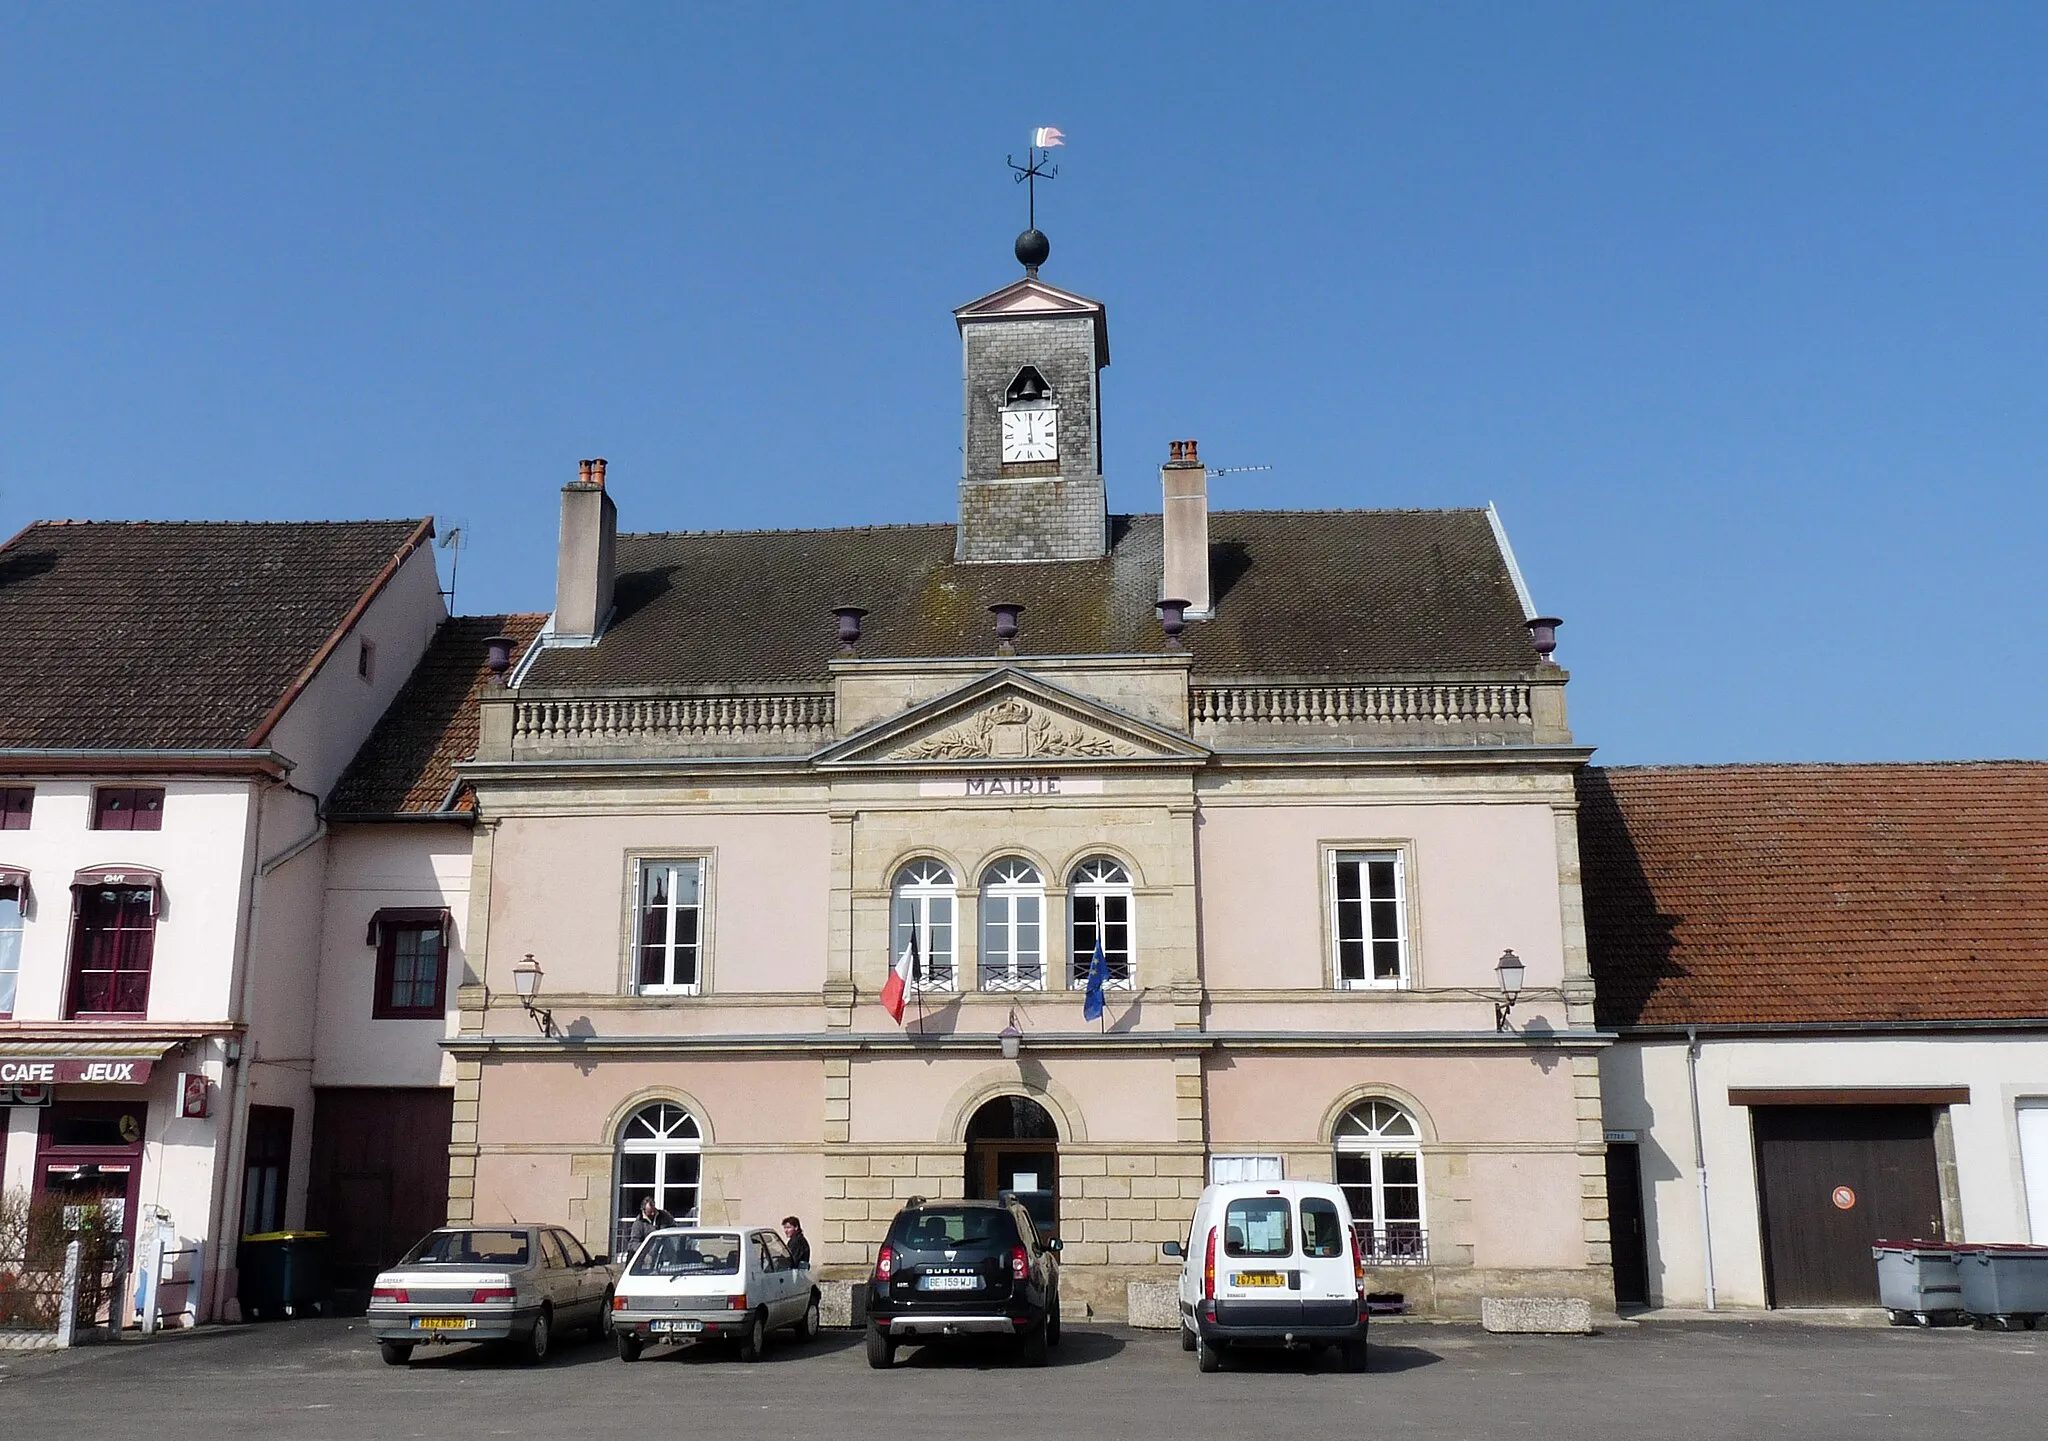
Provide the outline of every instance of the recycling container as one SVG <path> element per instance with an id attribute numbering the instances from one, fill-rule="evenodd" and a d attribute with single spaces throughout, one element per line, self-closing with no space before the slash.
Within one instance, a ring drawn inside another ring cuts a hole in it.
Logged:
<path id="1" fill-rule="evenodd" d="M 1912 1241 L 1878 1241 L 1871 1250 L 1877 1264 L 1880 1298 L 1893 1325 L 1960 1323 L 1966 1319 L 1955 1248 L 1943 1243 Z"/>
<path id="2" fill-rule="evenodd" d="M 321 1232 L 280 1232 L 243 1235 L 238 1254 L 238 1297 L 245 1320 L 306 1316 L 319 1312 L 331 1298 L 331 1276 L 327 1233 Z"/>
<path id="3" fill-rule="evenodd" d="M 2023 1325 L 2031 1330 L 2043 1315 L 2048 1315 L 2048 1247 L 2021 1245 L 1966 1245 L 1958 1248 L 1956 1262 L 1961 1283 L 1963 1307 L 1980 1325 L 1989 1324 L 2008 1329 Z"/>

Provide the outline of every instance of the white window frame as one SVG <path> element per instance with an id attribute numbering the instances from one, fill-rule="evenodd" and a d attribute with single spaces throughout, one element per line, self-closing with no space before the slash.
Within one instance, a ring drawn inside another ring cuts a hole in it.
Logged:
<path id="1" fill-rule="evenodd" d="M 1105 989 L 1130 992 L 1136 988 L 1137 945 L 1135 892 L 1128 865 L 1112 856 L 1098 854 L 1084 858 L 1070 872 L 1067 906 L 1066 947 L 1068 959 L 1068 990 L 1086 990 L 1088 970 L 1092 964 L 1093 945 L 1084 956 L 1079 945 L 1079 902 L 1092 901 L 1096 911 L 1095 927 L 1101 928 L 1104 903 L 1112 899 L 1123 899 L 1125 911 L 1125 948 L 1120 952 L 1111 952 L 1105 944 L 1105 957 L 1114 969 L 1120 955 L 1125 973 L 1120 979 L 1112 972 Z M 1093 868 L 1112 868 L 1119 879 L 1106 879 L 1086 874 Z"/>
<path id="2" fill-rule="evenodd" d="M 670 1210 L 679 1224 L 696 1224 L 700 1213 L 703 1181 L 703 1133 L 701 1124 L 688 1107 L 674 1100 L 655 1100 L 636 1108 L 620 1126 L 614 1188 L 614 1252 L 623 1242 L 625 1227 L 638 1212 L 639 1194 L 649 1189 L 635 1183 L 636 1196 L 629 1207 L 626 1202 L 625 1156 L 646 1155 L 654 1156 L 654 1177 L 651 1192 L 659 1209 L 672 1209 L 665 1204 L 671 1192 L 687 1192 L 693 1199 L 687 1213 Z M 681 1155 L 697 1156 L 697 1179 L 672 1185 L 666 1179 L 668 1158 Z M 652 1113 L 656 1119 L 647 1123 L 651 1135 L 634 1136 L 634 1129 Z M 672 1117 L 664 1114 L 664 1110 L 676 1113 Z"/>
<path id="3" fill-rule="evenodd" d="M 0 924 L 0 1018 L 11 1016 L 17 1007 L 21 952 L 24 940 L 27 902 L 27 885 L 21 884 L 0 888 L 14 891 L 14 915 L 10 923 Z"/>
<path id="4" fill-rule="evenodd" d="M 1413 984 L 1413 960 L 1409 920 L 1408 864 L 1405 851 L 1399 847 L 1332 846 L 1327 849 L 1326 873 L 1331 973 L 1335 990 L 1386 990 L 1407 988 Z M 1348 903 L 1340 898 L 1340 869 L 1347 864 L 1358 865 L 1360 876 L 1360 918 L 1364 925 L 1365 975 L 1351 979 L 1344 974 L 1344 908 Z M 1395 934 L 1381 937 L 1373 928 L 1370 864 L 1377 862 L 1393 863 Z M 1398 971 L 1387 979 L 1376 976 L 1376 944 L 1391 939 L 1398 947 Z"/>
<path id="5" fill-rule="evenodd" d="M 891 888 L 891 949 L 888 961 L 893 969 L 914 928 L 917 941 L 917 956 L 910 989 L 923 992 L 953 992 L 957 987 L 960 910 L 956 877 L 950 865 L 933 857 L 918 857 L 897 869 Z M 941 924 L 951 940 L 941 953 L 932 943 L 934 907 L 944 908 L 945 916 Z M 913 911 L 908 919 L 901 912 L 906 903 Z"/>
<path id="6" fill-rule="evenodd" d="M 637 858 L 634 869 L 631 944 L 631 982 L 633 994 L 648 996 L 694 996 L 704 993 L 707 967 L 709 866 L 704 856 L 665 856 Z M 696 873 L 696 900 L 694 906 L 667 905 L 663 947 L 667 952 L 664 973 L 669 979 L 662 982 L 642 983 L 645 926 L 650 878 L 656 871 L 674 871 L 693 868 Z M 694 954 L 694 976 L 687 983 L 674 980 L 677 916 L 686 909 L 695 911 L 696 933 L 691 949 Z"/>
<path id="7" fill-rule="evenodd" d="M 1285 1179 L 1285 1162 L 1283 1156 L 1276 1154 L 1248 1153 L 1243 1154 L 1226 1153 L 1211 1155 L 1209 1163 L 1209 1182 L 1213 1185 L 1241 1182 L 1281 1181 Z"/>
<path id="8" fill-rule="evenodd" d="M 1416 1172 L 1416 1220 L 1395 1223 L 1414 1227 L 1423 1238 L 1428 1237 L 1427 1182 L 1424 1167 L 1422 1128 L 1418 1119 L 1406 1106 L 1385 1096 L 1369 1096 L 1352 1103 L 1338 1121 L 1332 1149 L 1336 1157 L 1365 1158 L 1368 1163 L 1369 1182 L 1366 1187 L 1370 1210 L 1360 1215 L 1354 1201 L 1359 1185 L 1338 1181 L 1354 1211 L 1353 1220 L 1377 1237 L 1387 1235 L 1385 1160 L 1390 1153 L 1414 1157 Z M 1394 1133 L 1384 1126 L 1364 1134 L 1346 1134 L 1344 1128 L 1351 1117 L 1375 1105 L 1389 1110 L 1410 1128 L 1405 1134 Z"/>
<path id="9" fill-rule="evenodd" d="M 978 973 L 981 991 L 1008 993 L 1042 991 L 1046 988 L 1046 895 L 1043 869 L 1023 856 L 1007 855 L 990 862 L 982 871 L 979 889 L 978 939 L 980 943 Z M 1020 939 L 1030 923 L 1022 916 L 1027 905 L 1035 907 L 1037 939 L 1036 952 L 1026 955 Z M 993 949 L 988 944 L 992 926 L 1002 934 L 1004 945 Z M 1022 868 L 1031 879 L 1023 879 L 1021 874 L 999 875 L 1006 868 Z M 992 949 L 1002 957 L 999 965 L 991 960 Z M 1036 975 L 1026 973 L 1035 965 Z"/>

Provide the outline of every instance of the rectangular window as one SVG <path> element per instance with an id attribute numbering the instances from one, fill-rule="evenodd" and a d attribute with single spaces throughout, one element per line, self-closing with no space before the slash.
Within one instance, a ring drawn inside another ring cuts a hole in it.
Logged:
<path id="1" fill-rule="evenodd" d="M 1284 1179 L 1284 1161 L 1280 1155 L 1213 1155 L 1210 1162 L 1210 1184 L 1241 1182 L 1278 1181 Z"/>
<path id="2" fill-rule="evenodd" d="M 1070 900 L 1073 920 L 1070 989 L 1085 989 L 1093 964 L 1094 952 L 1099 942 L 1104 954 L 1107 989 L 1132 989 L 1130 896 L 1126 894 L 1089 894 L 1076 892 Z"/>
<path id="3" fill-rule="evenodd" d="M 34 795 L 33 787 L 0 788 L 0 829 L 11 830 L 30 830 Z"/>
<path id="4" fill-rule="evenodd" d="M 640 994 L 699 994 L 701 977 L 702 859 L 675 861 L 644 861 L 640 866 L 636 937 L 635 987 Z"/>
<path id="5" fill-rule="evenodd" d="M 70 1011 L 71 1015 L 114 1015 L 140 1017 L 146 1014 L 155 928 L 155 889 L 123 886 L 80 887 L 75 891 L 77 912 L 73 944 L 73 978 Z"/>
<path id="6" fill-rule="evenodd" d="M 1335 946 L 1335 982 L 1339 989 L 1403 986 L 1408 980 L 1408 952 L 1404 897 L 1404 864 L 1399 852 L 1332 852 L 1333 933 Z"/>
<path id="7" fill-rule="evenodd" d="M 445 911 L 430 917 L 381 915 L 373 924 L 378 948 L 373 1019 L 439 1019 L 444 1015 L 448 924 Z"/>
<path id="8" fill-rule="evenodd" d="M 160 831 L 164 794 L 162 787 L 101 787 L 94 791 L 93 829 L 107 831 Z"/>
<path id="9" fill-rule="evenodd" d="M 359 639 L 357 666 L 359 679 L 365 682 L 372 682 L 374 678 L 376 648 L 374 643 L 366 639 Z"/>
<path id="10" fill-rule="evenodd" d="M 16 1001 L 23 919 L 23 887 L 18 884 L 0 885 L 0 1019 L 12 1016 Z"/>

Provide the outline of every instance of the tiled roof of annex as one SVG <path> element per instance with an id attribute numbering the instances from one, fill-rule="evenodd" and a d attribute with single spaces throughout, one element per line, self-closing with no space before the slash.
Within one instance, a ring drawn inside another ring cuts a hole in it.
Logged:
<path id="1" fill-rule="evenodd" d="M 259 742 L 258 728 L 306 675 L 357 608 L 432 532 L 430 520 L 347 522 L 37 522 L 0 547 L 0 748 L 213 750 L 243 748 Z"/>
<path id="2" fill-rule="evenodd" d="M 864 607 L 862 657 L 913 659 L 985 655 L 995 648 L 988 606 L 1002 601 L 1024 606 L 1016 652 L 1026 656 L 1141 654 L 1168 650 L 1156 617 L 1164 558 L 1159 515 L 1112 515 L 1110 552 L 1100 560 L 1014 564 L 956 564 L 953 524 L 832 529 L 619 535 L 614 619 L 596 646 L 543 650 L 523 682 L 536 690 L 718 684 L 825 686 L 836 650 L 833 606 Z M 1485 509 L 1216 512 L 1209 517 L 1215 617 L 1187 626 L 1195 681 L 1246 677 L 1353 678 L 1385 673 L 1528 672 L 1538 665 L 1513 577 Z"/>
<path id="3" fill-rule="evenodd" d="M 1587 928 L 1601 1024 L 1612 1026 L 1795 1024 L 2048 1018 L 2048 762 L 1585 768 L 1578 783 Z"/>
<path id="4" fill-rule="evenodd" d="M 442 623 L 418 664 L 336 785 L 328 803 L 329 818 L 338 821 L 472 812 L 475 803 L 466 786 L 458 788 L 455 765 L 475 755 L 479 736 L 479 697 L 489 682 L 486 639 L 501 632 L 513 638 L 511 661 L 516 666 L 548 618 L 540 614 L 451 617 Z"/>

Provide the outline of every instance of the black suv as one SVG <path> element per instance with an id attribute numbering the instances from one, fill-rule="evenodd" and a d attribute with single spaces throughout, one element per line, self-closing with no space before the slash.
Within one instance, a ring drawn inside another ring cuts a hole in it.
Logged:
<path id="1" fill-rule="evenodd" d="M 1026 1209 L 1015 1201 L 928 1201 L 915 1197 L 896 1216 L 877 1258 L 867 1295 L 867 1356 L 871 1367 L 887 1368 L 902 1342 L 974 1335 L 1016 1336 L 1026 1364 L 1046 1365 L 1048 1347 L 1060 1341 L 1058 1239 L 1040 1239 Z"/>

